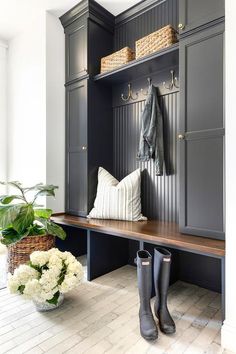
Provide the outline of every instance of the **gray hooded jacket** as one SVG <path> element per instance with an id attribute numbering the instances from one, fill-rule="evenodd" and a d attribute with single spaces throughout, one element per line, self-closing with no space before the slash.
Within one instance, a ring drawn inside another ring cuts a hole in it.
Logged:
<path id="1" fill-rule="evenodd" d="M 137 159 L 141 161 L 148 161 L 152 158 L 155 158 L 155 163 L 156 175 L 160 176 L 163 175 L 164 152 L 163 133 L 163 118 L 158 102 L 156 89 L 153 85 L 149 85 L 148 93 L 141 119 L 142 120 L 141 127 L 139 146 L 139 150 L 137 155 Z"/>

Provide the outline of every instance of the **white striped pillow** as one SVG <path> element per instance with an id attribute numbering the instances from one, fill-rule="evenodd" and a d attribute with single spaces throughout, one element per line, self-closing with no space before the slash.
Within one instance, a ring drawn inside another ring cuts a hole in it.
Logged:
<path id="1" fill-rule="evenodd" d="M 116 179 L 108 172 L 103 168 L 99 166 L 98 175 L 98 180 L 97 193 L 93 209 L 89 212 L 88 218 L 109 219 L 133 221 L 146 220 L 148 219 L 141 214 L 141 200 L 140 196 L 141 192 L 141 173 L 139 168 L 124 178 L 120 182 Z"/>

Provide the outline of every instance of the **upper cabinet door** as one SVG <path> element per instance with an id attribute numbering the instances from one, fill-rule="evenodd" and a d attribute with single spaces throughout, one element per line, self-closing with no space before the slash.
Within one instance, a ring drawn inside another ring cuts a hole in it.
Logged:
<path id="1" fill-rule="evenodd" d="M 223 172 L 224 160 L 224 131 L 223 76 L 224 58 L 223 54 L 224 40 L 224 26 L 221 24 L 184 38 L 180 42 L 180 103 L 179 140 L 180 202 L 180 232 L 220 239 L 224 239 L 224 176 Z"/>
<path id="2" fill-rule="evenodd" d="M 194 29 L 200 26 L 210 22 L 224 16 L 224 0 L 179 0 L 179 26 L 180 34 Z"/>
<path id="3" fill-rule="evenodd" d="M 65 32 L 66 36 L 66 82 L 69 82 L 81 77 L 87 75 L 87 18 L 81 18 L 76 21 L 66 28 Z"/>

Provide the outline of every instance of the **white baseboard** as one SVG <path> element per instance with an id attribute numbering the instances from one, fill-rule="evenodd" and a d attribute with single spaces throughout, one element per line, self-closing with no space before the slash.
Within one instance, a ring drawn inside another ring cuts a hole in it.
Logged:
<path id="1" fill-rule="evenodd" d="M 221 331 L 221 346 L 224 348 L 236 353 L 236 325 L 232 325 L 227 322 L 229 321 L 224 321 Z"/>

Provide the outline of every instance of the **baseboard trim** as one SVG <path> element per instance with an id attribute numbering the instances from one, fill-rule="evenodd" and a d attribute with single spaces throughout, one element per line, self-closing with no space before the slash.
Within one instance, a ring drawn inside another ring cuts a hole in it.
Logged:
<path id="1" fill-rule="evenodd" d="M 236 342 L 235 337 L 236 339 L 236 326 L 234 325 L 229 324 L 227 320 L 225 321 L 224 322 L 221 331 L 221 346 L 224 348 L 236 353 Z"/>

